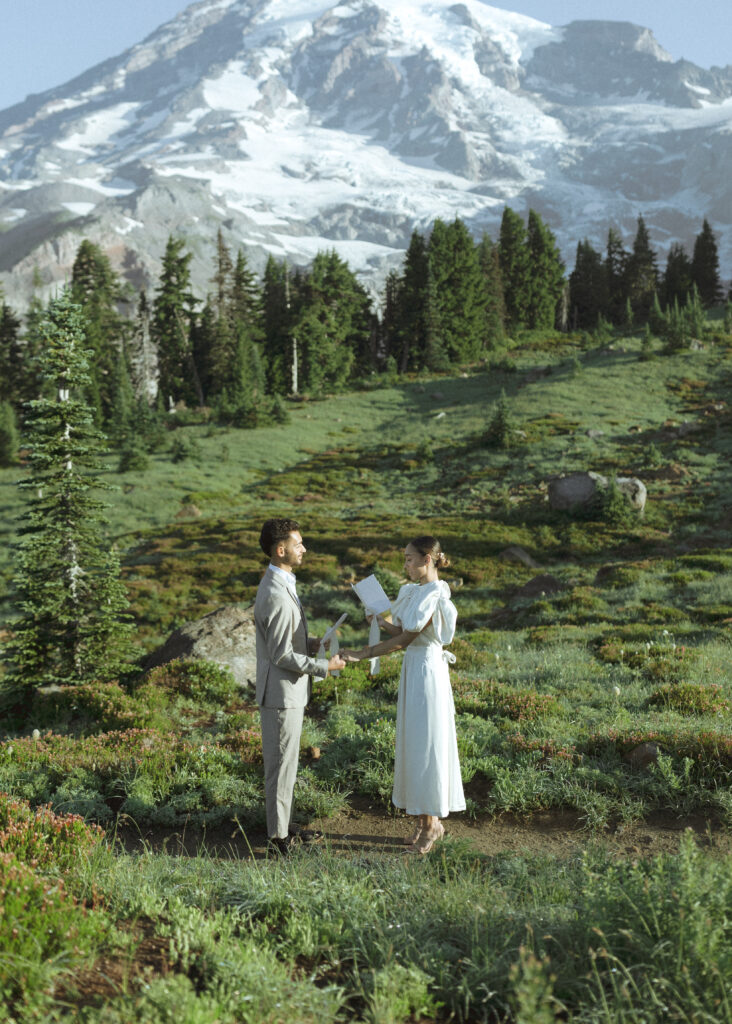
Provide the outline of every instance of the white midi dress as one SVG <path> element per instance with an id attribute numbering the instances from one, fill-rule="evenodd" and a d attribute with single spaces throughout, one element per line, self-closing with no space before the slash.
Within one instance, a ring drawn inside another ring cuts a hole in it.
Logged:
<path id="1" fill-rule="evenodd" d="M 435 815 L 441 818 L 465 808 L 457 745 L 454 705 L 448 667 L 456 658 L 443 650 L 443 645 L 451 642 L 455 633 L 457 611 L 450 598 L 449 585 L 440 580 L 424 584 L 408 584 L 402 587 L 392 607 L 392 620 L 406 631 L 420 633 L 405 650 L 398 693 L 397 711 L 393 803 L 410 815 Z"/>

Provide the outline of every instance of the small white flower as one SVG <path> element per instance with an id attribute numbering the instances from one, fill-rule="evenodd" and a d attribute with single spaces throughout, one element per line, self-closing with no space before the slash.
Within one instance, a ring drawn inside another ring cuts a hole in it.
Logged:
<path id="1" fill-rule="evenodd" d="M 614 693 L 616 697 L 620 695 L 621 692 L 620 687 L 616 685 L 616 686 L 613 687 L 613 693 Z"/>
<path id="2" fill-rule="evenodd" d="M 33 730 L 31 735 L 34 740 L 38 740 L 40 737 L 40 732 L 37 728 Z"/>
<path id="3" fill-rule="evenodd" d="M 496 661 L 500 660 L 500 656 L 496 651 L 495 655 L 495 659 Z"/>
<path id="4" fill-rule="evenodd" d="M 510 651 L 511 651 L 512 648 L 510 644 L 508 645 L 507 646 L 507 650 Z"/>
<path id="5" fill-rule="evenodd" d="M 663 637 L 664 636 L 668 636 L 670 635 L 668 630 L 666 629 L 665 628 L 662 632 Z"/>

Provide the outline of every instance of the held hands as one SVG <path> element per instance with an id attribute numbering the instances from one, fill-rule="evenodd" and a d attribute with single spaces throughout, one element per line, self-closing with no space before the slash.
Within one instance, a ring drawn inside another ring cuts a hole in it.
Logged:
<path id="1" fill-rule="evenodd" d="M 335 654 L 331 656 L 328 662 L 328 671 L 330 672 L 342 670 L 346 665 L 347 661 L 342 656 L 346 652 L 340 652 L 339 654 Z"/>
<path id="2" fill-rule="evenodd" d="M 355 663 L 360 661 L 367 657 L 367 649 L 365 648 L 356 650 L 352 649 L 342 649 L 340 652 L 341 657 L 344 658 L 347 663 Z"/>

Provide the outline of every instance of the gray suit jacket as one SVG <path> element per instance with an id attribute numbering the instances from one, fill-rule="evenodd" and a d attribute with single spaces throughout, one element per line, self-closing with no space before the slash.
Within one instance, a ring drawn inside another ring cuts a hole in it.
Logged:
<path id="1" fill-rule="evenodd" d="M 283 579 L 268 569 L 259 585 L 254 606 L 257 666 L 256 683 L 256 700 L 261 707 L 290 708 L 305 707 L 310 695 L 310 676 L 326 677 L 328 664 L 327 660 L 310 657 L 307 652 L 307 622 L 297 599 Z"/>

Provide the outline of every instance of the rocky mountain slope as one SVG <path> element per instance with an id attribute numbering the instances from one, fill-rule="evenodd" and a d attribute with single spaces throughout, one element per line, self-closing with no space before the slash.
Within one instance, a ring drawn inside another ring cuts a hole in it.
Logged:
<path id="1" fill-rule="evenodd" d="M 368 279 L 377 284 L 390 266 L 398 266 L 413 227 L 426 228 L 435 217 L 463 217 L 475 233 L 495 234 L 504 205 L 540 211 L 558 235 L 570 268 L 577 240 L 587 236 L 600 248 L 612 223 L 631 241 L 638 212 L 643 214 L 661 254 L 676 239 L 689 245 L 706 215 L 718 234 L 723 273 L 732 273 L 732 67 L 705 70 L 665 54 L 648 29 L 626 23 L 579 20 L 559 29 L 477 1 L 407 0 L 205 0 L 192 5 L 137 46 L 61 86 L 0 112 L 0 279 L 10 299 L 22 305 L 39 279 L 47 291 L 66 278 L 81 237 L 100 242 L 132 283 L 140 287 L 154 280 L 168 233 L 182 234 L 195 255 L 194 278 L 199 291 L 206 289 L 215 234 L 220 224 L 232 246 L 245 245 L 258 269 L 269 254 L 305 264 L 320 249 L 333 247 Z"/>

